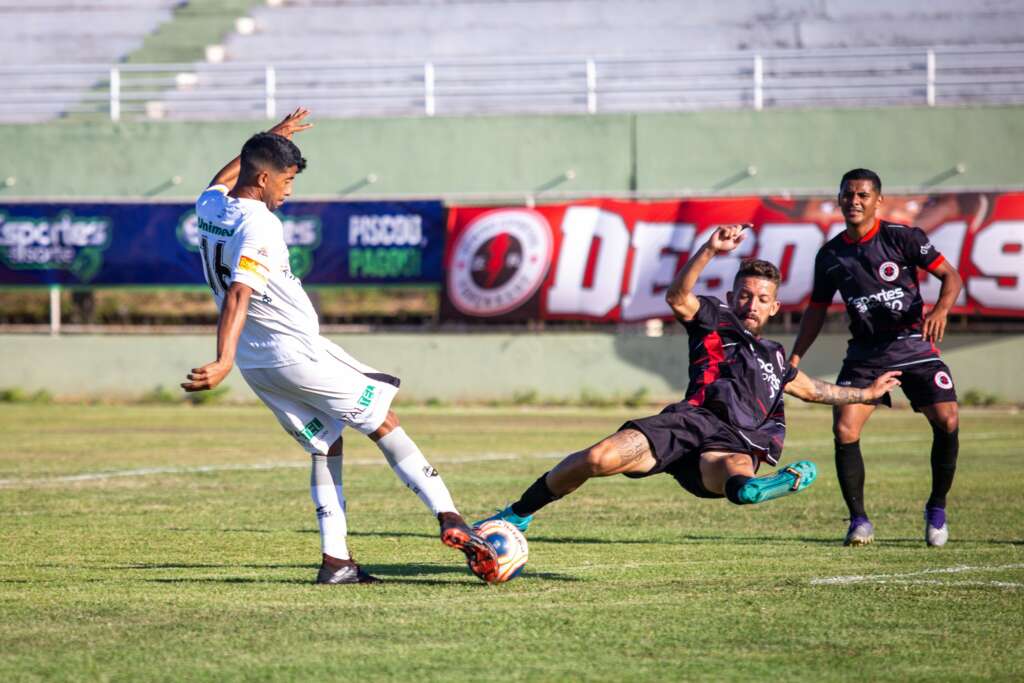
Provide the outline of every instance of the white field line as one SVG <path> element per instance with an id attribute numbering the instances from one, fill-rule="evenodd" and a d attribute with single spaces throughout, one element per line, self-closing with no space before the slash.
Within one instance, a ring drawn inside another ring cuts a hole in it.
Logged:
<path id="1" fill-rule="evenodd" d="M 305 469 L 310 466 L 308 461 L 280 461 L 263 463 L 206 465 L 192 466 L 171 466 L 90 472 L 71 475 L 37 478 L 15 479 L 0 479 L 0 488 L 8 488 L 83 482 L 100 481 L 116 478 L 139 477 L 164 474 L 176 475 L 234 471 L 254 471 L 284 469 Z M 549 459 L 563 456 L 563 453 L 557 453 L 525 455 L 514 453 L 490 453 L 472 456 L 431 458 L 430 462 L 438 464 L 452 464 L 529 459 Z M 378 459 L 345 459 L 345 465 L 354 466 L 367 466 L 386 465 L 386 461 L 382 457 Z"/>
<path id="2" fill-rule="evenodd" d="M 938 574 L 957 574 L 967 572 L 983 572 L 1002 571 L 1016 569 L 1024 569 L 1024 563 L 990 566 L 973 566 L 961 565 L 952 567 L 927 569 L 915 572 L 896 574 L 859 575 L 816 578 L 810 581 L 810 585 L 847 585 L 861 583 L 896 583 L 900 582 L 921 583 L 939 582 L 924 580 L 917 580 L 905 581 L 914 577 Z M 983 582 L 981 583 L 995 584 L 1001 582 Z M 1014 587 L 1022 584 L 1007 584 Z"/>

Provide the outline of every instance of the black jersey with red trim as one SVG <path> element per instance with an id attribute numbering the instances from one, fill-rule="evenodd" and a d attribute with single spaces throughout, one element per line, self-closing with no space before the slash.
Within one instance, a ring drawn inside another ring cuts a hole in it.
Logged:
<path id="1" fill-rule="evenodd" d="M 930 343 L 921 341 L 920 333 L 923 323 L 923 303 L 918 282 L 918 268 L 934 271 L 945 260 L 921 229 L 884 221 L 876 221 L 874 228 L 858 241 L 851 240 L 845 231 L 828 241 L 819 251 L 816 258 L 811 306 L 828 306 L 837 290 L 843 299 L 850 320 L 851 346 L 876 347 L 898 340 L 917 340 L 900 356 L 938 354 Z"/>
<path id="2" fill-rule="evenodd" d="M 739 431 L 752 446 L 751 450 L 775 465 L 781 452 L 785 433 L 785 419 L 783 403 L 783 387 L 796 376 L 797 370 L 786 363 L 784 348 L 777 342 L 759 337 L 748 331 L 730 307 L 715 297 L 698 296 L 699 308 L 693 319 L 682 323 L 689 335 L 689 382 L 684 401 L 692 405 L 702 407 Z"/>

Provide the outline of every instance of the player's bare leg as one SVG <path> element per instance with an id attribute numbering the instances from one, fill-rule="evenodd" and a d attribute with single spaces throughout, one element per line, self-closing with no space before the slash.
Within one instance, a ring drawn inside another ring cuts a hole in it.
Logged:
<path id="1" fill-rule="evenodd" d="M 522 495 L 518 501 L 508 506 L 488 519 L 500 519 L 515 525 L 522 531 L 526 531 L 536 511 L 574 491 L 590 478 L 632 473 L 642 474 L 650 471 L 658 464 L 651 451 L 648 439 L 639 430 L 625 429 L 614 434 L 586 449 L 570 454 L 549 471 L 536 480 Z"/>
<path id="2" fill-rule="evenodd" d="M 925 507 L 925 539 L 928 546 L 937 547 L 945 545 L 949 535 L 946 517 L 946 496 L 952 485 L 955 474 L 958 454 L 958 404 L 952 400 L 922 407 L 921 411 L 930 422 L 933 433 L 933 440 L 931 452 L 932 487 L 930 496 Z"/>
<path id="3" fill-rule="evenodd" d="M 795 493 L 807 488 L 816 478 L 816 468 L 813 462 L 801 461 L 784 467 L 774 474 L 756 478 L 753 456 L 741 453 L 715 452 L 706 452 L 701 454 L 699 465 L 702 485 L 707 491 L 725 496 L 735 504 L 756 504 Z"/>
<path id="4" fill-rule="evenodd" d="M 833 431 L 835 439 L 835 463 L 841 491 L 850 515 L 850 524 L 843 545 L 854 546 L 868 545 L 874 540 L 873 526 L 867 516 L 864 505 L 864 492 L 865 470 L 859 442 L 862 429 L 875 409 L 875 405 L 865 404 L 852 404 L 834 407 L 833 412 Z"/>
<path id="5" fill-rule="evenodd" d="M 380 583 L 379 579 L 365 572 L 352 558 L 347 547 L 347 525 L 345 515 L 345 501 L 342 491 L 341 468 L 343 448 L 343 442 L 340 436 L 330 447 L 326 455 L 312 455 L 311 496 L 315 504 L 321 536 L 322 562 L 316 580 L 318 584 L 357 584 Z"/>
<path id="6" fill-rule="evenodd" d="M 398 417 L 390 410 L 379 428 L 369 435 L 384 455 L 392 469 L 404 484 L 413 491 L 438 519 L 440 526 L 440 538 L 444 544 L 465 554 L 470 568 L 481 580 L 489 582 L 496 580 L 498 569 L 497 556 L 493 548 L 467 524 L 456 508 L 449 492 L 438 472 L 426 459 L 416 445 L 401 426 Z"/>

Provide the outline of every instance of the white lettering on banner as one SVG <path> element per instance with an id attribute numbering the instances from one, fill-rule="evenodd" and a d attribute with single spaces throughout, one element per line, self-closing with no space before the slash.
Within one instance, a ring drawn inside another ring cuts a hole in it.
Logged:
<path id="1" fill-rule="evenodd" d="M 629 233 L 621 216 L 596 207 L 572 206 L 566 210 L 562 225 L 562 242 L 559 254 L 555 279 L 547 294 L 546 311 L 552 314 L 580 314 L 598 317 L 606 316 L 619 302 L 625 263 L 629 242 Z M 591 287 L 584 287 L 588 257 L 595 239 L 599 240 L 597 257 Z"/>
<path id="2" fill-rule="evenodd" d="M 967 223 L 963 221 L 954 221 L 942 225 L 928 233 L 928 239 L 938 252 L 943 255 L 954 269 L 959 269 L 964 239 L 967 228 Z M 938 299 L 941 286 L 941 280 L 929 274 L 925 277 L 920 286 L 920 292 L 925 304 L 934 304 Z M 966 286 L 961 292 L 956 302 L 957 306 L 966 305 Z"/>
<path id="3" fill-rule="evenodd" d="M 1024 298 L 1024 221 L 997 221 L 982 229 L 975 235 L 971 259 L 981 274 L 970 278 L 968 284 L 969 294 L 983 306 L 991 308 L 1021 309 Z M 1013 284 L 1005 286 L 999 283 L 999 277 L 1013 279 Z"/>
<path id="4" fill-rule="evenodd" d="M 349 237 L 348 241 L 350 246 L 396 246 L 419 245 L 424 241 L 422 227 L 422 217 L 414 214 L 407 215 L 352 215 L 349 220 Z"/>
<path id="5" fill-rule="evenodd" d="M 813 288 L 814 263 L 817 252 L 824 242 L 824 235 L 817 225 L 810 223 L 798 223 L 796 224 L 764 224 L 758 234 L 759 249 L 757 258 L 769 261 L 782 269 L 784 256 L 788 247 L 793 246 L 793 252 L 787 268 L 782 274 L 783 279 L 777 294 L 778 299 L 785 304 L 794 304 L 800 302 Z"/>
<path id="6" fill-rule="evenodd" d="M 663 317 L 672 314 L 664 297 L 664 291 L 672 282 L 680 255 L 690 251 L 695 231 L 694 224 L 656 223 L 637 221 L 634 227 L 632 240 L 633 258 L 629 286 L 622 299 L 621 318 L 625 320 L 640 320 L 656 317 Z M 669 254 L 661 253 L 667 249 Z"/>

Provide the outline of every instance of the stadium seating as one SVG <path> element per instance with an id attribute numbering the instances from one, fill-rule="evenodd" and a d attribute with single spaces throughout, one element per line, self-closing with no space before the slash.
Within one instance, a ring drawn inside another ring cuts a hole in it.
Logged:
<path id="1" fill-rule="evenodd" d="M 273 116 L 302 102 L 329 116 L 492 113 L 499 112 L 607 112 L 781 106 L 936 103 L 926 81 L 928 71 L 942 87 L 939 103 L 1020 101 L 1024 96 L 1024 0 L 870 0 L 855 5 L 841 0 L 630 0 L 272 0 L 254 5 L 239 31 L 225 35 L 216 62 L 149 74 L 123 71 L 123 112 L 155 118 L 224 118 Z M 103 111 L 108 65 L 117 62 L 138 47 L 185 0 L 40 0 L 34 3 L 0 0 L 0 83 L 15 96 L 0 104 L 0 120 L 33 120 L 78 110 Z M 831 62 L 828 50 L 842 50 L 838 57 L 866 48 L 905 49 L 864 59 L 862 73 L 878 87 L 850 89 L 841 79 L 851 67 Z M 925 47 L 997 45 L 996 51 L 938 58 L 938 73 L 927 62 Z M 24 91 L 45 90 L 28 108 L 19 106 Z M 95 68 L 40 70 L 39 65 L 96 64 Z M 709 59 L 662 59 L 666 55 L 712 55 Z M 772 53 L 755 66 L 754 53 Z M 1014 56 L 997 55 L 1004 44 Z M 977 74 L 994 74 L 996 78 L 977 80 Z M 755 92 L 754 81 L 762 83 L 764 92 Z M 813 67 L 803 56 L 816 55 Z"/>
<path id="2" fill-rule="evenodd" d="M 105 99 L 102 94 L 90 94 L 90 89 L 106 80 L 109 65 L 118 62 L 141 45 L 146 36 L 172 17 L 173 7 L 180 4 L 180 0 L 40 0 L 30 3 L 13 0 L 0 0 L 0 80 L 6 96 L 0 104 L 0 121 L 30 121 L 43 120 L 78 109 L 91 110 L 90 98 Z M 40 98 L 37 92 L 44 88 L 47 96 Z M 71 68 L 50 68 L 46 65 L 70 66 Z"/>

